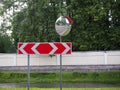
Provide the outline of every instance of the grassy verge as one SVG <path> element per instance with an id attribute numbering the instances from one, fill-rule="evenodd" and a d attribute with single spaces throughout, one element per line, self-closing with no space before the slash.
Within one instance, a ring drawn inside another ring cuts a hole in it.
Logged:
<path id="1" fill-rule="evenodd" d="M 114 84 L 116 83 L 120 83 L 120 71 L 103 71 L 99 72 L 63 72 L 63 82 L 89 82 L 106 83 L 110 83 Z M 27 73 L 23 72 L 13 72 L 4 71 L 0 72 L 0 83 L 11 83 L 22 82 L 26 82 L 27 80 Z M 47 83 L 59 82 L 59 72 L 49 73 L 32 72 L 31 72 L 30 77 L 31 75 L 31 82 L 36 83 L 34 82 Z"/>
<path id="2" fill-rule="evenodd" d="M 120 90 L 120 88 L 63 88 L 63 90 Z M 58 88 L 32 88 L 29 90 L 61 90 Z M 27 90 L 27 88 L 0 88 L 0 90 Z"/>

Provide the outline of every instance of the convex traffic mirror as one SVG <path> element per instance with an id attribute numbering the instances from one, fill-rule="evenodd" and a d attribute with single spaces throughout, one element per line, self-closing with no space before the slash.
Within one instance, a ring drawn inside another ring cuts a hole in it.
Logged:
<path id="1" fill-rule="evenodd" d="M 70 32 L 72 24 L 72 19 L 70 17 L 66 16 L 61 16 L 56 20 L 55 25 L 56 32 L 61 36 L 64 36 L 68 34 Z"/>

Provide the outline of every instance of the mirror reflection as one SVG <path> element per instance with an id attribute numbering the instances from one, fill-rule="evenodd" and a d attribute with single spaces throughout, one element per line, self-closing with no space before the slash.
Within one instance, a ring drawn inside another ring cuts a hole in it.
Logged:
<path id="1" fill-rule="evenodd" d="M 66 35 L 70 32 L 72 24 L 72 22 L 71 18 L 70 18 L 67 16 L 61 16 L 56 20 L 55 24 L 55 28 L 57 33 L 61 36 L 65 36 Z"/>

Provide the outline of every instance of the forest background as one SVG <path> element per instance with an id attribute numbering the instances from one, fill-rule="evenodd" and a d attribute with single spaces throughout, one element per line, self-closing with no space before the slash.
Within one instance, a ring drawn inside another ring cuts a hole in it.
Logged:
<path id="1" fill-rule="evenodd" d="M 120 50 L 120 0 L 0 0 L 0 14 L 1 18 L 0 23 L 0 53 L 11 53 L 16 52 L 17 48 L 17 43 L 20 42 L 59 42 L 59 36 L 56 32 L 55 27 L 55 22 L 60 15 L 68 16 L 73 19 L 73 23 L 71 31 L 67 36 L 62 37 L 62 41 L 65 42 L 72 42 L 73 48 L 72 46 L 73 51 L 80 51 L 101 50 Z"/>

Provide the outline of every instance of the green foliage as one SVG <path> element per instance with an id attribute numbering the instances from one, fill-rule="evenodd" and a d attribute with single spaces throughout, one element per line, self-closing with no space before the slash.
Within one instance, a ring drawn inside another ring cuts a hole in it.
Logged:
<path id="1" fill-rule="evenodd" d="M 120 88 L 62 88 L 62 90 L 120 90 Z M 30 90 L 61 90 L 58 88 L 30 88 Z M 27 90 L 27 88 L 0 88 L 0 90 Z"/>
<path id="2" fill-rule="evenodd" d="M 0 35 L 0 53 L 6 53 L 15 52 L 15 48 L 12 42 L 12 41 L 9 36 L 5 35 Z"/>
<path id="3" fill-rule="evenodd" d="M 20 42 L 57 42 L 59 41 L 59 37 L 56 32 L 55 29 L 55 23 L 56 19 L 61 15 L 59 14 L 66 15 L 67 15 L 71 17 L 73 21 L 72 29 L 70 33 L 66 36 L 61 38 L 63 42 L 68 42 L 66 41 L 72 42 L 74 51 L 98 50 L 120 50 L 120 14 L 119 10 L 120 0 L 28 0 L 25 2 L 27 5 L 27 7 L 23 9 L 19 12 L 14 14 L 12 22 L 12 26 L 8 29 L 12 29 L 12 38 L 14 39 L 14 43 L 17 48 L 17 43 Z M 14 6 L 14 8 L 17 8 L 11 0 L 6 0 L 2 3 L 4 3 L 4 8 L 0 13 L 6 12 L 6 9 L 10 9 L 11 6 Z M 23 2 L 20 0 L 16 0 L 16 2 Z M 67 2 L 64 5 L 63 2 Z"/>
<path id="4" fill-rule="evenodd" d="M 63 88 L 63 90 L 120 90 L 120 88 Z M 61 90 L 58 88 L 31 88 L 31 90 Z M 0 88 L 0 90 L 27 90 L 27 88 L 10 88 L 8 89 L 4 88 Z"/>
<path id="5" fill-rule="evenodd" d="M 71 16 L 73 20 L 73 28 L 72 26 L 71 36 L 67 37 L 70 38 L 73 43 L 73 50 L 115 50 L 120 49 L 120 36 L 119 38 L 120 32 L 120 22 L 118 21 L 119 19 L 120 14 L 118 10 L 118 7 L 120 3 L 120 1 L 117 0 L 116 2 L 113 0 L 102 0 L 104 1 L 96 0 L 70 0 L 71 2 L 68 6 L 69 9 L 71 13 Z M 112 21 L 110 21 L 108 20 L 110 16 L 108 15 L 111 9 Z"/>
<path id="6" fill-rule="evenodd" d="M 57 12 L 58 7 L 55 7 L 55 2 L 53 2 L 53 5 L 49 6 L 48 0 L 44 1 L 46 0 L 34 0 L 32 1 L 28 1 L 27 3 L 28 7 L 29 8 L 25 9 L 19 13 L 18 13 L 14 19 L 13 24 L 13 36 L 16 40 L 24 42 L 41 42 L 39 41 L 44 42 L 50 41 L 53 42 L 57 40 L 55 39 L 59 39 L 58 38 L 55 31 L 54 24 L 55 21 L 57 17 L 58 13 L 57 14 L 58 10 Z"/>
<path id="7" fill-rule="evenodd" d="M 62 76 L 63 78 L 63 83 L 72 82 L 76 83 L 77 82 L 86 82 L 101 83 L 108 83 L 115 84 L 120 83 L 120 71 L 103 71 L 99 72 L 63 72 Z M 39 82 L 40 83 L 58 83 L 59 81 L 59 72 L 48 73 L 32 72 L 31 71 L 30 77 L 31 77 L 30 79 L 31 83 Z M 18 82 L 26 82 L 27 80 L 27 73 L 23 72 L 0 72 L 0 79 L 1 77 L 0 82 L 2 83 L 9 82 L 13 83 Z"/>

